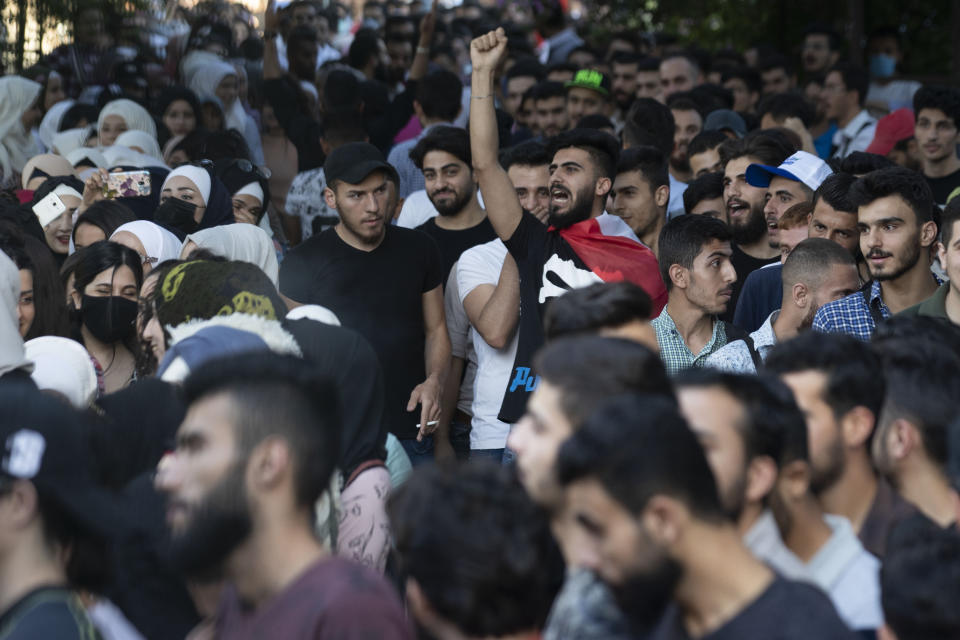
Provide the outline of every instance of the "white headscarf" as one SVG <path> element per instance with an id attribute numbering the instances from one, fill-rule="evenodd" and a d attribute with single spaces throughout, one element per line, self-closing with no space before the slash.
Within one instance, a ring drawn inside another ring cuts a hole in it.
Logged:
<path id="1" fill-rule="evenodd" d="M 187 236 L 185 243 L 192 240 L 198 247 L 207 249 L 218 255 L 229 259 L 251 263 L 260 268 L 268 277 L 274 285 L 278 285 L 278 263 L 275 249 L 272 241 L 265 231 L 254 225 L 241 223 L 236 223 L 203 230 Z"/>
<path id="2" fill-rule="evenodd" d="M 123 166 L 138 167 L 161 167 L 166 168 L 165 163 L 160 158 L 141 153 L 129 147 L 118 144 L 115 144 L 108 147 L 103 147 L 100 149 L 104 158 L 107 162 L 107 168 Z"/>
<path id="3" fill-rule="evenodd" d="M 64 156 L 75 149 L 84 147 L 90 133 L 88 128 L 74 128 L 55 134 L 52 139 L 52 147 L 50 151 Z"/>
<path id="4" fill-rule="evenodd" d="M 237 192 L 233 194 L 234 196 L 245 195 L 249 195 L 257 199 L 262 207 L 264 200 L 264 192 L 262 187 L 259 182 L 254 181 L 240 188 Z"/>
<path id="5" fill-rule="evenodd" d="M 111 241 L 119 232 L 125 231 L 132 234 L 138 238 L 146 251 L 148 257 L 157 258 L 157 264 L 165 261 L 178 258 L 183 244 L 174 234 L 152 222 L 139 220 L 123 224 L 114 231 L 110 238 Z"/>
<path id="6" fill-rule="evenodd" d="M 209 201 L 211 186 L 211 181 L 209 173 L 201 167 L 190 165 L 183 165 L 169 172 L 161 187 L 161 191 L 165 188 L 172 178 L 180 176 L 186 177 L 196 186 L 205 206 Z"/>
<path id="7" fill-rule="evenodd" d="M 223 61 L 221 57 L 214 53 L 202 50 L 195 49 L 187 53 L 180 62 L 182 76 L 184 80 L 184 84 L 188 86 L 190 85 L 196 72 L 202 67 L 209 64 Z"/>
<path id="8" fill-rule="evenodd" d="M 157 134 L 155 123 L 147 110 L 132 100 L 126 99 L 119 99 L 107 103 L 101 110 L 98 118 L 97 129 L 99 137 L 105 118 L 112 115 L 120 116 L 125 121 L 128 130 L 137 130 L 146 132 L 155 139 Z"/>
<path id="9" fill-rule="evenodd" d="M 53 336 L 42 336 L 26 342 L 24 346 L 27 359 L 35 365 L 31 376 L 39 390 L 53 390 L 65 396 L 76 409 L 83 410 L 88 409 L 96 397 L 98 389 L 96 370 L 86 349 L 74 340 Z"/>
<path id="10" fill-rule="evenodd" d="M 139 149 L 142 154 L 159 159 L 163 156 L 162 155 L 159 145 L 155 137 L 151 136 L 144 131 L 134 130 L 128 130 L 118 136 L 114 144 L 127 147 L 132 149 L 135 147 Z"/>
<path id="11" fill-rule="evenodd" d="M 28 372 L 32 370 L 33 366 L 25 356 L 23 342 L 19 332 L 19 323 L 17 315 L 17 310 L 20 294 L 20 283 L 19 272 L 14 262 L 4 253 L 0 251 L 0 378 L 14 370 L 22 369 Z"/>
<path id="12" fill-rule="evenodd" d="M 54 143 L 54 138 L 59 131 L 60 125 L 67 110 L 75 104 L 75 100 L 67 99 L 57 103 L 50 108 L 44 116 L 38 128 L 38 136 L 46 151 L 52 151 Z"/>
<path id="13" fill-rule="evenodd" d="M 30 134 L 24 127 L 21 119 L 24 113 L 34 105 L 42 90 L 42 84 L 17 76 L 0 76 L 0 168 L 4 180 L 9 181 L 14 172 L 20 172 L 30 157 L 36 155 L 39 151 L 35 142 Z"/>
<path id="14" fill-rule="evenodd" d="M 93 162 L 97 168 L 109 168 L 109 163 L 104 154 L 96 149 L 88 147 L 80 147 L 66 153 L 65 157 L 75 168 L 77 163 L 85 158 Z"/>
<path id="15" fill-rule="evenodd" d="M 239 73 L 233 65 L 222 61 L 217 61 L 204 64 L 196 69 L 188 87 L 201 97 L 215 96 L 215 91 L 224 78 L 230 75 L 237 76 L 239 82 Z M 240 98 L 228 105 L 224 103 L 225 128 L 234 129 L 243 134 L 246 130 L 246 113 L 243 109 Z"/>

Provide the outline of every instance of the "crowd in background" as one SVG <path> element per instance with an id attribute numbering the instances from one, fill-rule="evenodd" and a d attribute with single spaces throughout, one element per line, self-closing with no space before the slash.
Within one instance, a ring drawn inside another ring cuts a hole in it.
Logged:
<path id="1" fill-rule="evenodd" d="M 262 17 L 221 2 L 134 16 L 138 29 L 113 30 L 117 18 L 96 3 L 78 5 L 69 41 L 20 74 L 0 79 L 0 639 L 337 638 L 822 639 L 945 640 L 960 634 L 960 197 L 960 89 L 901 78 L 904 32 L 895 26 L 874 29 L 864 43 L 846 42 L 831 25 L 811 23 L 801 41 L 709 52 L 668 34 L 615 31 L 596 42 L 560 3 L 430 3 L 271 1 Z M 848 61 L 862 43 L 867 67 Z"/>

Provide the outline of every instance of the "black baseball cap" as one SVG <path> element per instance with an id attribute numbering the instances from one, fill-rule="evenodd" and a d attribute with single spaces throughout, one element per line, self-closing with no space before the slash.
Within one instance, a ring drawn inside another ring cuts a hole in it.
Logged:
<path id="1" fill-rule="evenodd" d="M 0 389 L 0 478 L 30 481 L 41 495 L 46 496 L 65 514 L 74 526 L 97 537 L 108 538 L 120 533 L 126 524 L 119 496 L 115 496 L 95 483 L 91 467 L 92 454 L 82 436 L 88 430 L 85 418 L 65 403 L 34 389 L 24 393 L 23 387 Z"/>
<path id="2" fill-rule="evenodd" d="M 324 172 L 326 181 L 328 185 L 336 181 L 342 181 L 349 184 L 359 184 L 375 171 L 381 170 L 386 172 L 391 180 L 397 184 L 399 181 L 396 169 L 388 163 L 378 148 L 368 142 L 352 142 L 341 146 L 330 153 L 324 164 Z"/>

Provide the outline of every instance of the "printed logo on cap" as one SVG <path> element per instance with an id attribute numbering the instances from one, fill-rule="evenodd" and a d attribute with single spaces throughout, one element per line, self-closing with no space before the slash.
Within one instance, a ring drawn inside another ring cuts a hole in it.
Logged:
<path id="1" fill-rule="evenodd" d="M 2 461 L 2 469 L 8 474 L 16 478 L 27 479 L 33 478 L 39 472 L 46 445 L 45 438 L 34 430 L 22 429 L 11 435 L 6 442 L 7 454 Z"/>

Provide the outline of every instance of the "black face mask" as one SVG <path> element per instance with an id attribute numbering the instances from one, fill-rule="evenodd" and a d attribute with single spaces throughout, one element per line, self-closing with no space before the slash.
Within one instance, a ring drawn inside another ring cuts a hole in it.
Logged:
<path id="1" fill-rule="evenodd" d="M 199 226 L 194 217 L 197 207 L 196 205 L 174 197 L 169 197 L 161 203 L 154 213 L 154 222 L 159 225 L 176 228 L 187 234 L 193 233 L 198 230 Z"/>
<path id="2" fill-rule="evenodd" d="M 133 332 L 138 309 L 136 302 L 117 296 L 98 297 L 83 295 L 81 313 L 82 321 L 92 335 L 105 344 L 111 344 L 128 338 Z"/>

